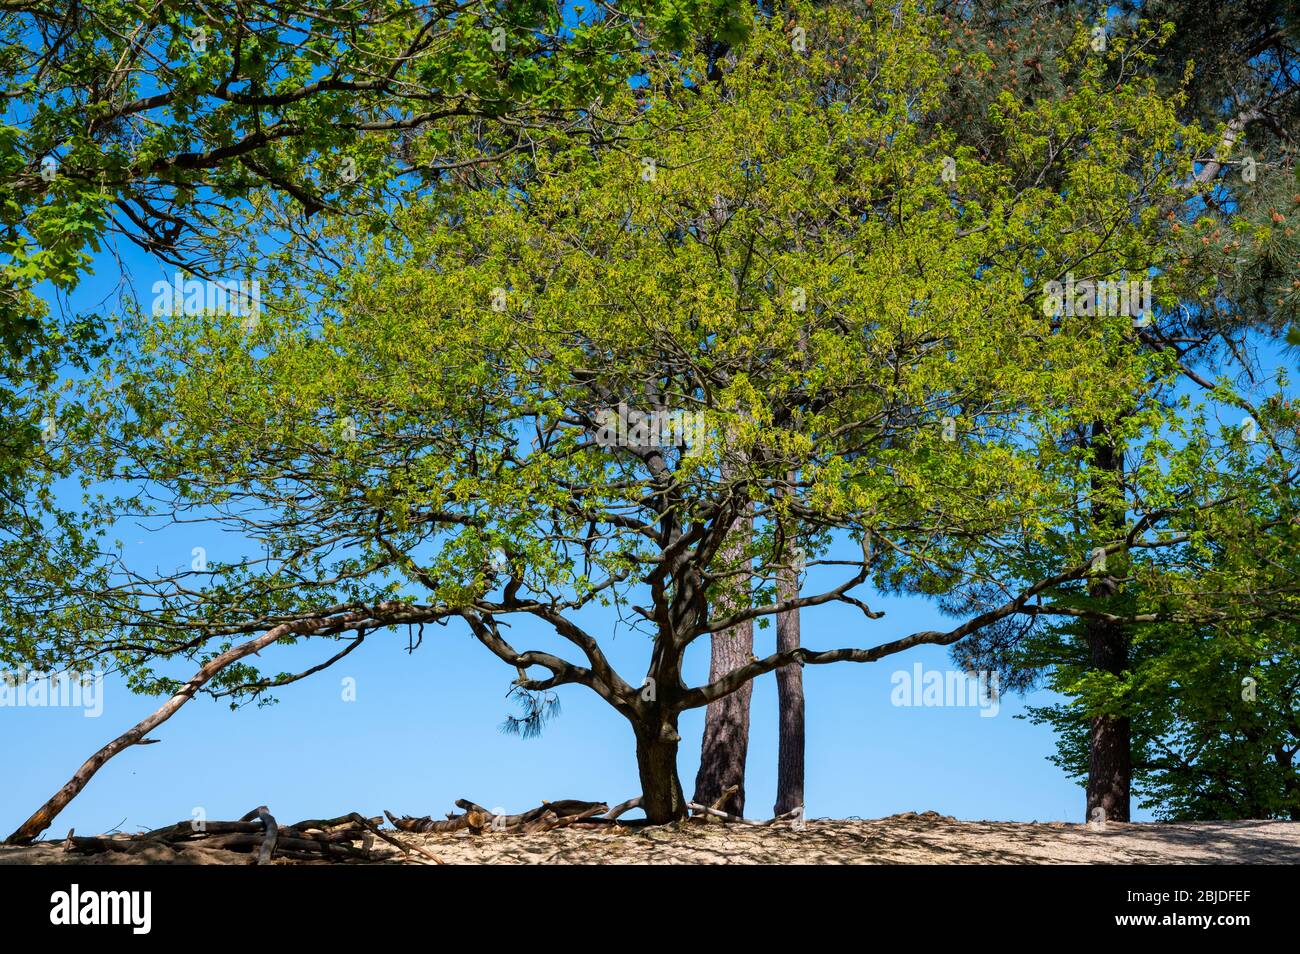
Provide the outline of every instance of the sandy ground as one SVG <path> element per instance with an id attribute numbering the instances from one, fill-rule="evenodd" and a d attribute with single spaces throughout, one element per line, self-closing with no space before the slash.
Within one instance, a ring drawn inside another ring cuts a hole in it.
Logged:
<path id="1" fill-rule="evenodd" d="M 418 842 L 447 863 L 478 864 L 908 864 L 1118 864 L 1173 863 L 1300 864 L 1300 823 L 1255 821 L 1176 824 L 1108 824 L 1103 831 L 1077 824 L 959 821 L 929 812 L 904 814 L 876 820 L 810 820 L 801 832 L 788 826 L 753 828 L 717 824 L 600 831 L 559 830 L 535 835 L 484 834 L 400 835 L 403 840 Z M 24 848 L 0 847 L 0 864 L 176 864 L 181 858 L 164 846 L 139 855 L 110 854 L 91 856 L 65 854 L 57 841 Z M 195 856 L 187 850 L 188 863 L 249 864 L 249 855 L 214 851 Z M 397 851 L 379 843 L 375 854 L 391 862 L 399 859 Z"/>

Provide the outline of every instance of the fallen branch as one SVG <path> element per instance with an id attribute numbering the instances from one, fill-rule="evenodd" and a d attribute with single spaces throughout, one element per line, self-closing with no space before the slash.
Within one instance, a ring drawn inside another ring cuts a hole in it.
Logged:
<path id="1" fill-rule="evenodd" d="M 741 790 L 739 784 L 733 784 L 722 792 L 720 796 L 711 804 L 710 808 L 714 810 L 723 810 L 724 806 Z"/>
<path id="2" fill-rule="evenodd" d="M 303 830 L 313 830 L 330 831 L 336 829 L 346 829 L 356 826 L 356 813 L 349 814 L 330 819 L 312 819 L 299 822 L 293 827 Z M 367 820 L 376 825 L 383 823 L 383 816 L 377 816 Z"/>
<path id="3" fill-rule="evenodd" d="M 698 814 L 719 818 L 727 822 L 753 827 L 763 827 L 772 825 L 782 821 L 796 820 L 801 815 L 802 807 L 797 807 L 770 819 L 761 821 L 748 819 L 710 807 L 691 802 L 686 806 Z"/>
<path id="4" fill-rule="evenodd" d="M 616 806 L 607 813 L 604 818 L 609 821 L 616 821 L 620 816 L 628 811 L 641 807 L 642 801 L 642 797 L 638 796 L 621 803 Z"/>
<path id="5" fill-rule="evenodd" d="M 369 831 L 378 837 L 408 854 L 413 850 L 430 859 L 440 866 L 445 863 L 433 853 L 420 846 L 414 845 L 408 846 L 385 833 L 375 824 L 370 820 L 354 813 L 350 817 Z"/>
<path id="6" fill-rule="evenodd" d="M 567 827 L 585 822 L 598 815 L 602 815 L 608 811 L 608 804 L 600 803 L 591 806 L 577 813 L 558 817 L 556 827 Z"/>
<path id="7" fill-rule="evenodd" d="M 81 852 L 91 854 L 95 854 L 113 851 L 114 852 L 130 853 L 141 848 L 140 843 L 126 836 L 76 836 L 70 833 L 63 843 L 63 851 L 68 852 Z"/>
<path id="8" fill-rule="evenodd" d="M 468 820 L 467 815 L 453 815 L 444 820 L 435 821 L 429 816 L 419 817 L 405 816 L 397 817 L 386 810 L 385 815 L 392 825 L 400 831 L 411 833 L 451 833 L 468 828 Z"/>
<path id="9" fill-rule="evenodd" d="M 195 838 L 200 838 L 210 835 L 240 833 L 256 833 L 264 830 L 264 826 L 259 821 L 206 821 L 201 823 L 193 820 L 179 822 L 170 826 L 145 832 L 136 837 L 144 839 L 173 843 Z"/>
<path id="10" fill-rule="evenodd" d="M 260 806 L 249 814 L 254 815 L 261 821 L 265 831 L 265 836 L 258 855 L 257 865 L 266 865 L 270 864 L 276 847 L 279 835 L 279 829 L 274 817 L 270 815 L 269 810 L 266 806 Z M 250 816 L 246 816 L 240 821 L 248 821 Z"/>
<path id="11" fill-rule="evenodd" d="M 277 839 L 277 851 L 282 855 L 287 855 L 289 851 L 297 852 L 317 860 L 332 858 L 345 858 L 361 860 L 371 860 L 370 853 L 345 842 L 326 841 L 280 833 Z M 267 843 L 264 835 L 232 834 L 234 835 L 217 836 L 200 843 L 204 846 L 243 852 L 261 848 Z"/>
<path id="12" fill-rule="evenodd" d="M 236 821 L 183 822 L 134 835 L 79 837 L 71 830 L 63 843 L 64 851 L 92 853 L 114 852 L 133 853 L 161 846 L 182 853 L 206 854 L 210 852 L 228 851 L 255 854 L 254 864 L 268 865 L 276 858 L 310 861 L 333 860 L 373 861 L 368 842 L 374 834 L 408 854 L 413 850 L 441 864 L 439 859 L 423 848 L 404 845 L 377 828 L 383 817 L 373 819 L 354 813 L 334 819 L 310 819 L 288 826 L 278 824 L 266 806 L 260 806 Z"/>
<path id="13" fill-rule="evenodd" d="M 461 798 L 454 803 L 465 812 L 461 815 L 449 814 L 445 820 L 435 820 L 430 816 L 417 817 L 407 816 L 398 817 L 385 810 L 385 816 L 400 831 L 411 833 L 437 833 L 444 834 L 467 830 L 476 835 L 488 829 L 496 833 L 531 834 L 577 823 L 604 824 L 612 823 L 614 819 L 605 814 L 609 812 L 608 803 L 568 799 L 544 803 L 526 812 L 517 814 L 494 814 L 472 800 Z M 639 797 L 618 807 L 619 814 L 640 804 Z"/>
<path id="14" fill-rule="evenodd" d="M 520 824 L 513 830 L 523 834 L 534 834 L 546 831 L 558 825 L 560 820 L 556 813 L 544 809 L 541 814 L 527 821 Z M 498 828 L 493 831 L 504 831 L 505 829 Z"/>

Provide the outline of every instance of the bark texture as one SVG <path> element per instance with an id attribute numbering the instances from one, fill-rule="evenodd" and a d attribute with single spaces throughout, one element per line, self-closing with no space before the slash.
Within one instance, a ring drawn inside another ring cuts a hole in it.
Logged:
<path id="1" fill-rule="evenodd" d="M 687 805 L 677 771 L 677 756 L 680 739 L 674 725 L 666 724 L 657 731 L 639 726 L 635 727 L 637 757 L 639 776 L 642 788 L 641 806 L 650 824 L 666 824 L 686 817 Z"/>
<path id="2" fill-rule="evenodd" d="M 744 784 L 750 722 L 752 682 L 747 682 L 744 686 L 707 705 L 700 764 L 695 783 L 694 802 L 711 806 L 733 785 L 737 790 L 722 807 L 737 815 L 744 815 L 745 790 Z M 753 623 L 749 621 L 712 635 L 709 682 L 714 681 L 750 663 L 754 658 Z M 732 566 L 742 561 L 753 532 L 752 516 L 745 516 L 735 522 L 721 557 L 721 566 Z M 712 615 L 724 615 L 747 603 L 751 581 L 747 572 L 734 580 L 729 598 L 720 599 Z"/>
<path id="3" fill-rule="evenodd" d="M 778 694 L 779 721 L 777 791 L 773 814 L 779 816 L 804 806 L 805 746 L 805 708 L 801 665 L 791 664 L 776 670 Z M 798 608 L 777 614 L 777 652 L 784 652 L 799 648 L 801 638 Z M 778 602 L 798 597 L 800 564 L 796 556 L 790 568 L 778 571 Z"/>
<path id="4" fill-rule="evenodd" d="M 1090 728 L 1089 771 L 1086 789 L 1086 820 L 1128 822 L 1130 818 L 1131 762 L 1131 727 L 1129 718 L 1107 715 L 1093 716 Z M 1119 534 L 1124 526 L 1123 499 L 1123 452 L 1107 428 L 1099 423 L 1093 426 L 1092 439 L 1094 453 L 1091 486 L 1093 493 L 1092 518 L 1099 531 Z M 1102 620 L 1091 620 L 1084 624 L 1092 668 L 1119 676 L 1128 668 L 1130 648 L 1128 631 L 1125 625 Z M 1106 569 L 1097 569 L 1089 585 L 1089 595 L 1104 604 L 1120 593 L 1116 563 L 1126 562 L 1122 554 L 1108 557 Z"/>

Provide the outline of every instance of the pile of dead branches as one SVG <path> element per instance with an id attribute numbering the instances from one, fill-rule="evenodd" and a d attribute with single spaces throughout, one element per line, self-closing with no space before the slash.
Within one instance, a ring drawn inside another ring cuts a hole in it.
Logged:
<path id="1" fill-rule="evenodd" d="M 212 853 L 233 852 L 248 855 L 248 863 L 266 865 L 276 860 L 368 863 L 393 857 L 385 850 L 383 859 L 375 854 L 376 840 L 398 849 L 407 859 L 416 860 L 411 854 L 440 865 L 439 857 L 420 845 L 408 845 L 381 829 L 383 817 L 369 818 L 355 812 L 334 818 L 304 820 L 291 825 L 280 825 L 265 806 L 260 806 L 236 821 L 187 821 L 141 833 L 83 837 L 70 830 L 62 846 L 68 853 L 95 854 L 110 852 L 141 854 L 172 853 L 178 862 L 199 862 L 217 857 Z M 384 814 L 400 833 L 481 833 L 534 834 L 563 828 L 600 829 L 640 826 L 645 822 L 620 822 L 619 817 L 642 804 L 639 796 L 611 808 L 605 803 L 569 799 L 549 802 L 519 814 L 494 813 L 467 798 L 455 802 L 461 813 L 448 813 L 445 819 Z M 689 821 L 766 825 L 802 817 L 800 809 L 761 823 L 723 812 L 720 807 L 734 794 L 730 789 L 712 806 L 688 805 L 695 814 Z"/>
<path id="2" fill-rule="evenodd" d="M 518 814 L 494 813 L 467 799 L 459 799 L 455 803 L 462 813 L 447 813 L 445 820 L 435 820 L 431 816 L 415 817 L 407 816 L 397 817 L 386 811 L 385 815 L 398 831 L 417 833 L 452 833 L 464 830 L 476 835 L 485 831 L 515 834 L 531 834 L 567 827 L 591 829 L 613 825 L 620 815 L 640 805 L 642 799 L 634 798 L 611 809 L 606 802 L 592 802 L 569 799 L 543 803 L 530 811 Z"/>
<path id="3" fill-rule="evenodd" d="M 540 806 L 520 814 L 495 813 L 468 799 L 459 799 L 454 803 L 461 813 L 447 813 L 445 819 L 436 820 L 430 816 L 396 816 L 385 810 L 386 818 L 400 831 L 414 833 L 453 833 L 465 831 L 475 836 L 486 831 L 513 834 L 533 834 L 560 828 L 597 829 L 619 826 L 619 817 L 642 803 L 638 796 L 610 809 L 607 803 L 574 800 L 544 801 Z M 687 807 L 694 813 L 689 822 L 718 822 L 754 826 L 766 826 L 785 821 L 800 826 L 804 815 L 801 807 L 765 821 L 754 821 L 720 810 L 722 806 L 738 791 L 738 786 L 731 786 L 711 807 L 689 802 Z M 645 822 L 632 822 L 641 827 Z"/>
<path id="4" fill-rule="evenodd" d="M 83 853 L 119 852 L 129 854 L 166 850 L 176 853 L 179 861 L 196 860 L 212 851 L 226 851 L 250 854 L 249 862 L 264 865 L 278 859 L 301 861 L 370 862 L 376 860 L 373 849 L 377 839 L 395 847 L 407 856 L 414 852 L 435 863 L 443 863 L 423 847 L 406 845 L 379 828 L 383 818 L 370 818 L 354 813 L 330 819 L 309 819 L 286 826 L 279 825 L 264 805 L 235 821 L 185 821 L 163 828 L 137 834 L 82 837 L 70 831 L 63 845 L 65 851 Z"/>

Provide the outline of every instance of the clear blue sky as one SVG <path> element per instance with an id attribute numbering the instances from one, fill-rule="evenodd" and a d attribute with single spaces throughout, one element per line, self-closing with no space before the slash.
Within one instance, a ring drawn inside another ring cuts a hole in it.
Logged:
<path id="1" fill-rule="evenodd" d="M 50 835 L 163 825 L 187 818 L 200 806 L 210 818 L 233 818 L 264 802 L 283 820 L 353 811 L 442 815 L 461 797 L 515 812 L 558 797 L 619 801 L 639 793 L 631 729 L 608 705 L 583 686 L 560 689 L 562 712 L 538 739 L 526 740 L 499 731 L 505 714 L 517 711 L 505 696 L 515 672 L 487 652 L 462 626 L 427 627 L 424 647 L 408 656 L 406 631 L 375 635 L 337 667 L 280 691 L 278 705 L 232 712 L 227 705 L 200 696 L 154 734 L 160 744 L 134 747 L 111 761 L 52 827 Z M 930 809 L 968 819 L 1083 821 L 1084 791 L 1046 760 L 1054 749 L 1053 733 L 1019 718 L 1025 701 L 1008 695 L 995 717 L 982 717 L 978 708 L 897 707 L 891 704 L 892 675 L 919 662 L 927 669 L 952 669 L 946 649 L 929 647 L 872 664 L 807 666 L 807 816 L 868 817 Z M 0 708 L 0 760 L 11 769 L 0 795 L 0 827 L 9 832 L 59 787 L 88 755 L 154 709 L 162 700 L 132 695 L 119 680 L 107 680 L 103 715 L 88 719 L 77 709 Z M 864 596 L 887 616 L 872 623 L 851 607 L 835 605 L 803 611 L 804 644 L 814 648 L 874 645 L 917 630 L 953 625 L 924 600 L 873 597 Z M 775 794 L 777 706 L 774 675 L 755 682 L 747 784 L 747 815 L 768 816 Z M 124 551 L 135 566 L 175 568 L 189 564 L 191 547 L 203 544 L 210 560 L 234 557 L 239 541 L 188 528 L 159 534 L 123 532 Z M 639 684 L 648 660 L 649 640 L 626 630 L 606 610 L 584 617 L 626 679 Z M 113 311 L 120 275 L 116 261 L 102 254 L 96 272 L 70 298 L 74 308 Z M 118 248 L 136 293 L 147 309 L 152 282 L 173 273 L 122 242 Z M 334 654 L 336 644 L 313 644 L 263 654 L 268 671 L 297 670 Z M 689 797 L 697 764 L 703 709 L 683 715 L 680 772 Z M 535 621 L 519 620 L 510 636 L 517 647 L 571 651 Z M 708 644 L 702 639 L 688 658 L 688 680 L 697 685 L 707 676 Z M 774 628 L 756 630 L 758 654 L 772 651 Z M 341 680 L 356 679 L 357 701 L 343 702 Z"/>
<path id="2" fill-rule="evenodd" d="M 205 698 L 196 699 L 154 735 L 162 743 L 134 748 L 112 760 L 54 828 L 101 831 L 116 825 L 154 827 L 188 817 L 197 805 L 214 818 L 236 817 L 264 802 L 283 819 L 360 811 L 442 815 L 459 796 L 514 811 L 563 797 L 617 801 L 639 793 L 630 728 L 610 707 L 583 686 L 561 689 L 562 712 L 538 739 L 525 740 L 499 732 L 499 724 L 513 707 L 504 696 L 515 673 L 486 652 L 461 626 L 428 627 L 423 648 L 408 656 L 405 632 L 375 636 L 338 666 L 281 692 L 276 706 L 235 711 Z M 930 647 L 873 664 L 806 667 L 808 817 L 877 816 L 927 808 L 968 819 L 1083 820 L 1083 792 L 1045 759 L 1054 746 L 1051 732 L 1014 717 L 1024 706 L 1008 696 L 995 717 L 983 717 L 977 708 L 904 708 L 891 705 L 891 673 L 920 662 L 927 668 L 951 668 L 945 650 Z M 0 709 L 0 759 L 12 770 L 0 795 L 0 818 L 9 831 L 65 781 L 85 757 L 159 704 L 107 680 L 103 716 L 88 719 L 76 709 Z M 869 645 L 940 621 L 930 607 L 912 600 L 885 600 L 886 618 L 869 623 L 848 606 L 806 610 L 802 622 L 807 646 Z M 776 767 L 776 697 L 773 675 L 756 681 L 747 784 L 750 816 L 770 815 Z M 644 673 L 649 641 L 626 631 L 605 641 L 620 672 Z M 680 768 L 688 794 L 697 764 L 702 709 L 683 716 Z M 521 620 L 511 635 L 516 646 L 550 647 L 556 640 Z M 273 671 L 284 659 L 323 659 L 330 650 L 309 645 L 266 657 Z M 707 646 L 701 642 L 690 659 L 688 678 L 696 683 L 707 674 Z M 343 702 L 342 678 L 356 679 L 356 702 Z M 755 633 L 760 653 L 772 649 L 772 628 Z"/>

